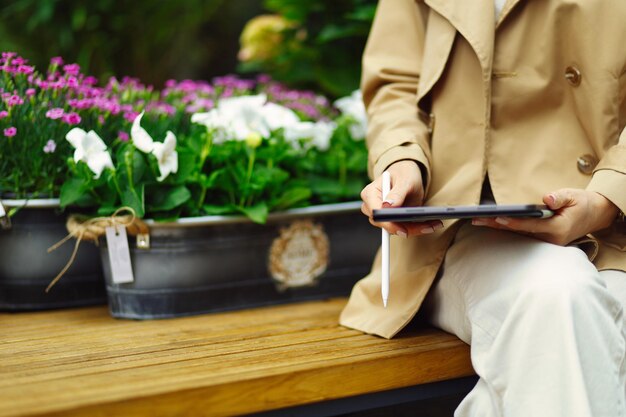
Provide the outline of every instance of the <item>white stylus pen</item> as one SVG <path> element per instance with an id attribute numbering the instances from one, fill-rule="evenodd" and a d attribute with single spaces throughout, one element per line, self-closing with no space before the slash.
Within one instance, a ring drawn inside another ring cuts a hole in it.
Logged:
<path id="1" fill-rule="evenodd" d="M 389 232 L 382 228 L 382 276 L 381 289 L 383 304 L 386 309 L 389 293 L 390 268 L 389 253 L 389 245 L 390 239 Z M 390 179 L 390 175 L 386 170 L 382 175 L 382 198 L 384 203 L 391 188 Z"/>

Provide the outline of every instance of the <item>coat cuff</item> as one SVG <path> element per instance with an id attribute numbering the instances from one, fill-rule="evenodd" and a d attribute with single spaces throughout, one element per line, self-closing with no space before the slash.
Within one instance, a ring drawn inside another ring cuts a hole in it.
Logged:
<path id="1" fill-rule="evenodd" d="M 586 189 L 601 194 L 617 206 L 622 213 L 626 213 L 626 174 L 621 172 L 609 169 L 602 169 L 595 172 L 591 180 Z"/>

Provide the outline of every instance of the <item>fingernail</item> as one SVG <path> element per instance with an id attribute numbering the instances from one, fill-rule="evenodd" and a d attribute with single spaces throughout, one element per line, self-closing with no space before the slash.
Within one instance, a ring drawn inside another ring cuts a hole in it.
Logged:
<path id="1" fill-rule="evenodd" d="M 501 217 L 497 217 L 495 220 L 495 222 L 500 224 L 503 225 L 507 225 L 509 224 L 509 220 L 505 218 Z"/>
<path id="2" fill-rule="evenodd" d="M 475 219 L 472 220 L 472 225 L 479 226 L 483 226 L 487 225 L 487 222 L 483 220 Z"/>
<path id="3" fill-rule="evenodd" d="M 557 200 L 555 195 L 553 194 L 549 194 L 548 197 L 552 202 L 552 204 L 556 204 Z"/>
<path id="4" fill-rule="evenodd" d="M 394 204 L 393 200 L 385 200 L 384 199 L 383 204 L 390 204 L 388 205 L 393 206 L 393 202 Z"/>
<path id="5" fill-rule="evenodd" d="M 434 230 L 439 230 L 443 228 L 445 226 L 441 223 L 437 223 L 439 224 L 435 224 L 433 227 Z"/>
<path id="6" fill-rule="evenodd" d="M 428 227 L 421 229 L 421 233 L 424 234 L 430 234 L 435 232 L 435 229 L 432 227 Z"/>
<path id="7" fill-rule="evenodd" d="M 396 232 L 396 235 L 400 237 L 405 238 L 407 237 L 407 233 L 401 230 L 400 230 Z"/>

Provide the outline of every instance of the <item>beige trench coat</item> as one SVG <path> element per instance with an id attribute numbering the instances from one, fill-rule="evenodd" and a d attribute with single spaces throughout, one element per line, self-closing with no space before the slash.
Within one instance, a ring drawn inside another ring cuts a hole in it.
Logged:
<path id="1" fill-rule="evenodd" d="M 420 162 L 427 169 L 426 205 L 462 205 L 479 203 L 482 182 L 487 172 L 498 204 L 541 203 L 543 194 L 564 187 L 581 188 L 601 193 L 626 212 L 626 0 L 509 0 L 496 23 L 493 0 L 380 0 L 364 57 L 362 89 L 369 116 L 368 144 L 370 153 L 369 172 L 373 179 L 392 163 L 405 158 Z M 413 318 L 433 281 L 460 223 L 445 222 L 446 227 L 437 233 L 409 239 L 391 237 L 391 281 L 388 309 L 382 307 L 380 291 L 380 256 L 375 261 L 371 274 L 356 285 L 340 320 L 343 325 L 390 339 Z M 598 268 L 626 270 L 626 237 L 619 221 L 612 228 L 588 237 L 586 251 Z"/>

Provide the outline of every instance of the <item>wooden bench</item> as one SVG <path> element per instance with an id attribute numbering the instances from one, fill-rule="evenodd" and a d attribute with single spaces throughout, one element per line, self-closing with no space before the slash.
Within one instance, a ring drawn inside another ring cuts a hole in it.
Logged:
<path id="1" fill-rule="evenodd" d="M 0 417 L 19 416 L 230 416 L 261 412 L 265 415 L 332 415 L 361 408 L 366 404 L 385 404 L 406 397 L 435 395 L 439 393 L 467 391 L 475 380 L 469 358 L 469 347 L 453 336 L 434 329 L 411 330 L 390 341 L 337 326 L 337 319 L 346 299 L 335 299 L 160 321 L 128 321 L 112 319 L 104 307 L 18 314 L 0 313 Z"/>

